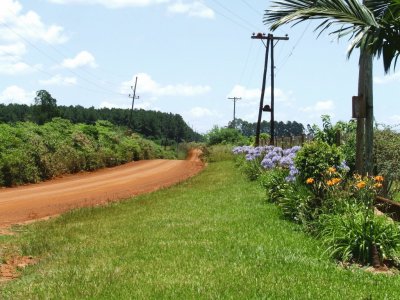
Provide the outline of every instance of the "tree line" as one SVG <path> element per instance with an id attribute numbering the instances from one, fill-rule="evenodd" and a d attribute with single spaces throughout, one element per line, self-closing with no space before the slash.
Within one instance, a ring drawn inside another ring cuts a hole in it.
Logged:
<path id="1" fill-rule="evenodd" d="M 30 121 L 41 125 L 52 120 L 53 118 L 58 117 L 69 120 L 73 123 L 94 124 L 99 120 L 106 120 L 116 125 L 128 127 L 133 131 L 140 134 L 149 139 L 165 145 L 175 142 L 190 141 L 201 141 L 204 137 L 190 128 L 179 114 L 165 113 L 157 111 L 151 111 L 140 109 L 136 109 L 131 112 L 129 109 L 111 108 L 96 108 L 92 107 L 86 108 L 80 105 L 74 106 L 57 106 L 56 100 L 46 90 L 39 90 L 36 95 L 33 105 L 15 104 L 0 104 L 0 123 L 12 123 Z"/>
<path id="2" fill-rule="evenodd" d="M 285 123 L 281 121 L 275 121 L 275 136 L 279 137 L 290 136 L 299 136 L 305 133 L 304 125 L 295 121 L 288 121 Z M 251 123 L 241 119 L 236 119 L 234 126 L 232 121 L 229 123 L 228 127 L 235 128 L 241 132 L 244 136 L 248 137 L 255 136 L 256 132 L 257 122 Z M 270 132 L 270 122 L 266 121 L 261 121 L 261 132 L 269 134 Z"/>

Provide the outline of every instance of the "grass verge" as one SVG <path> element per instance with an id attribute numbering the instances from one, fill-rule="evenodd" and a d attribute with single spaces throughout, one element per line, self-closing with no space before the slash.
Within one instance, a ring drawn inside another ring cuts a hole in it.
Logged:
<path id="1" fill-rule="evenodd" d="M 365 273 L 362 269 L 344 270 L 336 266 L 320 249 L 318 242 L 298 231 L 296 226 L 281 219 L 275 206 L 263 203 L 263 191 L 253 182 L 248 182 L 234 167 L 232 161 L 212 164 L 198 176 L 174 187 L 104 207 L 77 210 L 50 221 L 41 222 L 24 227 L 21 234 L 7 238 L 6 242 L 16 245 L 24 255 L 41 256 L 41 262 L 24 270 L 24 276 L 20 279 L 0 286 L 0 299 L 211 299 L 250 299 L 397 299 L 400 286 L 400 277 Z M 0 247 L 5 241 L 0 239 Z"/>

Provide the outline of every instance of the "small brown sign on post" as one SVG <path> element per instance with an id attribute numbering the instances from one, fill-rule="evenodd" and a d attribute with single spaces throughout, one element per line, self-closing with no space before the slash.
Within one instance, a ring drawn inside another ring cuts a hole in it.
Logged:
<path id="1" fill-rule="evenodd" d="M 364 98 L 363 96 L 353 96 L 352 99 L 352 118 L 356 118 L 357 119 L 366 117 L 366 110 Z"/>

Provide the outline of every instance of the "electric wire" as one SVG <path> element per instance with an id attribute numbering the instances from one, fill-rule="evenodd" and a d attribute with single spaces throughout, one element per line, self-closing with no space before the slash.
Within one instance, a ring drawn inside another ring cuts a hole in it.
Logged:
<path id="1" fill-rule="evenodd" d="M 54 77 L 56 74 L 46 71 L 41 68 L 37 67 L 37 66 L 26 61 L 22 59 L 18 56 L 11 53 L 2 49 L 0 49 L 0 53 L 2 53 L 8 56 L 16 58 L 18 61 L 19 62 L 23 63 L 29 67 L 41 73 L 51 77 Z M 105 92 L 99 92 L 101 91 L 91 89 L 81 85 L 77 83 L 73 85 L 79 88 L 94 93 L 98 93 L 102 94 Z M 126 96 L 125 94 L 121 94 L 121 95 Z M 114 94 L 114 93 L 115 92 L 111 93 Z"/>
<path id="2" fill-rule="evenodd" d="M 59 62 L 53 57 L 49 55 L 44 51 L 38 47 L 33 43 L 31 41 L 24 37 L 12 28 L 7 24 L 1 21 L 0 20 L 0 25 L 4 27 L 5 27 L 16 35 L 24 41 L 41 54 L 48 59 L 53 62 L 57 64 L 59 64 Z M 88 83 L 99 88 L 107 93 L 120 95 L 121 93 L 116 92 L 105 88 L 97 83 L 90 80 L 78 73 L 70 69 L 67 69 L 67 71 L 73 74 Z"/>
<path id="3" fill-rule="evenodd" d="M 263 16 L 263 14 L 261 13 L 255 8 L 251 5 L 245 0 L 242 0 L 243 3 L 251 10 L 256 14 L 260 16 Z"/>
<path id="4" fill-rule="evenodd" d="M 299 37 L 294 45 L 291 49 L 289 53 L 284 59 L 283 63 L 280 66 L 275 73 L 275 76 L 281 71 L 291 57 L 292 57 L 295 50 L 296 49 L 303 38 L 310 25 L 310 23 L 308 23 L 306 27 L 304 29 L 302 33 Z"/>
<path id="5" fill-rule="evenodd" d="M 236 20 L 232 18 L 218 10 L 214 7 L 213 10 L 218 14 L 222 16 L 243 29 L 249 32 L 253 32 L 254 30 L 254 25 L 250 23 L 246 20 L 242 18 L 242 17 L 235 13 L 230 9 L 226 7 L 216 0 L 210 0 L 212 1 L 221 8 L 235 17 L 239 20 L 240 20 L 240 23 Z"/>

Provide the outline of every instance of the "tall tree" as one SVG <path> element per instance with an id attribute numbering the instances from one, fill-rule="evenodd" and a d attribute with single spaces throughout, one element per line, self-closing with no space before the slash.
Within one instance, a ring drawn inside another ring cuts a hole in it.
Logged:
<path id="1" fill-rule="evenodd" d="M 57 108 L 57 103 L 56 99 L 52 97 L 50 93 L 45 90 L 39 90 L 36 94 L 34 101 L 33 112 L 33 118 L 37 123 L 41 125 L 47 122 L 52 120 L 52 118 L 59 116 L 59 112 Z"/>
<path id="2" fill-rule="evenodd" d="M 340 38 L 349 34 L 352 39 L 348 54 L 349 56 L 356 47 L 360 49 L 359 95 L 365 99 L 366 111 L 365 126 L 362 119 L 359 123 L 359 131 L 366 133 L 366 141 L 359 147 L 364 148 L 366 165 L 359 167 L 358 171 L 372 173 L 373 169 L 372 155 L 373 147 L 373 106 L 372 83 L 372 56 L 382 57 L 385 72 L 389 71 L 394 60 L 394 69 L 400 53 L 400 0 L 364 0 L 362 4 L 359 0 L 282 0 L 273 2 L 270 9 L 266 10 L 264 22 L 271 25 L 272 31 L 283 25 L 294 22 L 298 23 L 307 20 L 323 20 L 315 29 L 321 33 L 332 28 L 332 25 L 340 25 L 329 33 L 336 35 Z"/>

